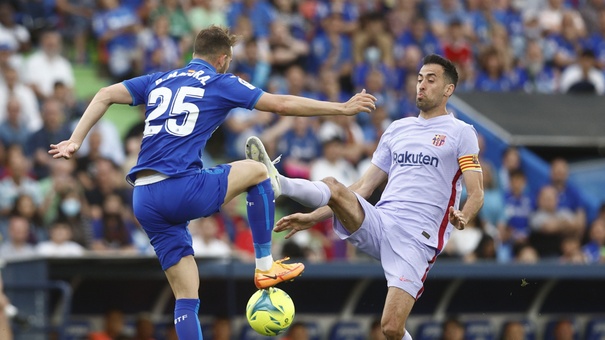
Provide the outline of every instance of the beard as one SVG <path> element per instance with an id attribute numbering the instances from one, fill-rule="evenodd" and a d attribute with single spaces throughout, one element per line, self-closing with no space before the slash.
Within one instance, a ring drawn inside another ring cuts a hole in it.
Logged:
<path id="1" fill-rule="evenodd" d="M 422 100 L 416 99 L 416 107 L 422 111 L 425 112 L 429 111 L 437 106 L 437 105 L 438 104 L 431 100 L 427 100 L 429 99 L 425 97 Z"/>

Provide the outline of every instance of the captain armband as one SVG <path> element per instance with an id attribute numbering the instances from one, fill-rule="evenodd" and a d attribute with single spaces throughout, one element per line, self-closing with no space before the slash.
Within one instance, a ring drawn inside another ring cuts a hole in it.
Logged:
<path id="1" fill-rule="evenodd" d="M 459 166 L 462 172 L 469 171 L 467 170 L 477 171 L 481 172 L 482 171 L 480 163 L 477 154 L 471 154 L 473 155 L 468 155 L 458 158 Z"/>

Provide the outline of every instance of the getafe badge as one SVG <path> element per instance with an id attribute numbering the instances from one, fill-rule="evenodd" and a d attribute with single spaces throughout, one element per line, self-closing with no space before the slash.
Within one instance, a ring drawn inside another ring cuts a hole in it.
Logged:
<path id="1" fill-rule="evenodd" d="M 432 144 L 438 147 L 443 145 L 444 144 L 446 139 L 446 135 L 440 134 L 435 134 L 434 138 L 432 140 Z"/>

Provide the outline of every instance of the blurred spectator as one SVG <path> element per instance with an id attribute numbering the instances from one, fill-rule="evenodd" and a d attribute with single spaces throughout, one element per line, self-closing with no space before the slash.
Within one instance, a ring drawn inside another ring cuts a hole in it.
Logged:
<path id="1" fill-rule="evenodd" d="M 7 168 L 8 176 L 4 177 L 0 182 L 0 215 L 5 216 L 12 210 L 18 196 L 24 194 L 31 196 L 38 207 L 41 204 L 43 199 L 38 182 L 29 176 L 30 165 L 28 160 L 23 153 L 20 145 L 15 144 L 9 147 L 7 151 Z"/>
<path id="2" fill-rule="evenodd" d="M 29 222 L 26 218 L 19 216 L 11 216 L 8 220 L 8 235 L 0 245 L 0 258 L 7 260 L 20 259 L 30 257 L 36 255 L 36 251 L 33 245 L 28 242 L 30 235 L 30 226 Z"/>
<path id="3" fill-rule="evenodd" d="M 310 50 L 309 44 L 304 39 L 295 37 L 290 30 L 287 22 L 278 19 L 273 21 L 270 27 L 270 34 L 268 40 L 270 51 L 268 56 L 261 55 L 262 58 L 268 60 L 271 66 L 270 72 L 277 74 L 283 74 L 291 65 L 305 66 Z"/>
<path id="4" fill-rule="evenodd" d="M 389 77 L 393 74 L 392 70 L 394 66 L 393 54 L 394 40 L 386 26 L 383 17 L 380 13 L 371 13 L 364 16 L 360 19 L 361 23 L 360 29 L 355 32 L 353 36 L 354 60 L 357 80 L 355 85 L 363 87 L 366 76 L 371 70 L 379 69 L 385 77 Z M 386 82 L 390 84 L 393 82 Z"/>
<path id="5" fill-rule="evenodd" d="M 465 340 L 465 330 L 464 326 L 462 322 L 456 318 L 451 317 L 443 322 L 442 327 L 443 330 L 441 340 Z"/>
<path id="6" fill-rule="evenodd" d="M 581 246 L 581 242 L 579 238 L 574 236 L 565 236 L 561 242 L 561 255 L 559 259 L 561 263 L 574 264 L 582 264 L 588 262 L 582 250 Z"/>
<path id="7" fill-rule="evenodd" d="M 41 112 L 42 116 L 43 126 L 31 135 L 26 145 L 25 151 L 27 156 L 33 160 L 33 170 L 37 179 L 45 178 L 49 173 L 49 164 L 52 160 L 52 156 L 48 154 L 49 145 L 59 140 L 69 139 L 71 135 L 71 130 L 67 124 L 65 124 L 66 120 L 64 109 L 61 102 L 53 98 L 48 98 L 43 103 Z"/>
<path id="8" fill-rule="evenodd" d="M 493 46 L 488 46 L 479 56 L 479 62 L 480 66 L 475 83 L 474 87 L 477 91 L 490 92 L 503 92 L 512 91 L 515 87 L 514 81 L 509 77 L 502 54 Z"/>
<path id="9" fill-rule="evenodd" d="M 1 87 L 0 92 L 0 108 L 5 108 L 11 99 L 18 101 L 20 105 L 20 121 L 29 133 L 33 133 L 42 127 L 42 120 L 38 101 L 35 94 L 30 87 L 21 82 L 19 78 L 19 70 L 9 66 L 1 69 L 4 80 L 4 87 Z M 6 115 L 4 110 L 0 110 L 0 121 L 2 121 Z"/>
<path id="10" fill-rule="evenodd" d="M 443 43 L 444 57 L 445 57 L 458 65 L 466 65 L 473 62 L 473 47 L 465 32 L 464 22 L 457 20 L 450 22 L 444 35 Z"/>
<path id="11" fill-rule="evenodd" d="M 88 336 L 88 340 L 129 340 L 129 337 L 125 333 L 125 319 L 124 315 L 122 311 L 118 309 L 110 309 L 105 312 L 103 323 L 103 329 L 99 331 L 91 331 Z"/>
<path id="12" fill-rule="evenodd" d="M 522 86 L 525 91 L 531 93 L 545 93 L 549 94 L 553 93 L 557 90 L 560 79 L 560 71 L 554 68 L 544 60 L 543 48 L 539 40 L 529 40 L 526 45 L 525 49 L 525 53 L 521 61 L 520 60 Z"/>
<path id="13" fill-rule="evenodd" d="M 213 24 L 219 26 L 226 26 L 227 17 L 224 10 L 219 4 L 219 2 L 210 0 L 191 0 L 191 7 L 186 13 L 188 21 L 193 33 L 196 34 L 202 29 L 207 27 Z"/>
<path id="14" fill-rule="evenodd" d="M 86 248 L 90 246 L 92 238 L 92 226 L 88 212 L 88 205 L 81 192 L 78 188 L 69 186 L 62 189 L 59 194 L 58 207 L 56 214 L 58 220 L 63 222 L 69 226 L 71 230 L 71 239 L 75 242 Z"/>
<path id="15" fill-rule="evenodd" d="M 539 255 L 536 249 L 532 246 L 528 244 L 524 244 L 516 249 L 515 258 L 515 262 L 525 264 L 536 264 L 540 259 Z"/>
<path id="16" fill-rule="evenodd" d="M 525 326 L 522 321 L 514 320 L 513 321 L 509 321 L 504 324 L 502 328 L 502 332 L 501 339 L 506 340 L 526 339 L 526 335 Z"/>
<path id="17" fill-rule="evenodd" d="M 81 245 L 72 240 L 72 235 L 70 226 L 64 222 L 60 221 L 57 221 L 51 224 L 49 232 L 50 236 L 49 240 L 39 242 L 36 246 L 36 251 L 39 255 L 53 257 L 78 257 L 83 255 L 85 250 Z"/>
<path id="18" fill-rule="evenodd" d="M 142 313 L 137 316 L 135 323 L 135 333 L 131 340 L 155 340 L 154 333 L 155 335 L 155 326 L 151 318 L 151 316 L 147 313 Z"/>
<path id="19" fill-rule="evenodd" d="M 504 209 L 504 196 L 503 192 L 499 187 L 496 180 L 494 171 L 489 164 L 482 164 L 484 188 L 484 203 L 479 212 L 482 220 L 486 224 L 486 228 L 495 234 L 498 230 L 502 230 L 504 228 L 506 221 L 506 217 Z"/>
<path id="20" fill-rule="evenodd" d="M 59 81 L 63 83 L 71 89 L 74 85 L 75 80 L 71 63 L 66 58 L 61 55 L 62 51 L 62 37 L 59 32 L 50 30 L 43 33 L 40 38 L 39 50 L 30 55 L 26 60 L 24 65 L 23 76 L 24 83 L 30 86 L 34 91 L 39 100 L 43 100 L 52 95 L 54 84 Z M 44 69 L 44 73 L 39 71 Z"/>
<path id="21" fill-rule="evenodd" d="M 553 331 L 553 340 L 574 340 L 576 332 L 574 323 L 571 319 L 567 318 L 561 318 L 555 323 Z"/>
<path id="22" fill-rule="evenodd" d="M 299 321 L 296 321 L 291 324 L 282 340 L 310 340 L 309 331 L 304 323 Z"/>
<path id="23" fill-rule="evenodd" d="M 406 48 L 405 50 L 396 48 L 394 52 L 395 55 L 397 79 L 395 89 L 408 91 L 406 87 L 406 80 L 413 75 L 417 79 L 418 72 L 420 68 L 420 63 L 423 56 L 419 47 L 413 45 Z M 416 90 L 414 87 L 414 95 L 416 94 Z"/>
<path id="24" fill-rule="evenodd" d="M 582 94 L 594 94 L 601 95 L 605 94 L 605 74 L 597 67 L 595 55 L 592 50 L 587 49 L 582 51 L 578 58 L 577 62 L 570 65 L 561 73 L 561 92 L 565 93 Z"/>
<path id="25" fill-rule="evenodd" d="M 218 316 L 213 319 L 212 325 L 212 340 L 229 340 L 233 338 L 232 333 L 232 325 L 230 319 L 226 317 Z"/>
<path id="26" fill-rule="evenodd" d="M 151 29 L 145 30 L 139 36 L 142 57 L 143 55 L 142 70 L 142 74 L 148 74 L 156 72 L 164 72 L 178 67 L 181 62 L 181 57 L 180 48 L 177 40 L 169 35 L 170 23 L 168 15 L 158 15 L 153 20 Z"/>
<path id="27" fill-rule="evenodd" d="M 498 182 L 504 192 L 511 191 L 510 175 L 513 171 L 521 169 L 521 159 L 519 151 L 516 146 L 508 146 L 504 151 L 501 158 L 502 159 L 501 166 L 498 172 Z"/>
<path id="28" fill-rule="evenodd" d="M 563 25 L 562 21 L 565 14 L 569 13 L 575 28 L 581 31 L 585 31 L 585 26 L 581 16 L 578 12 L 572 9 L 566 8 L 564 0 L 546 0 L 546 6 L 540 6 L 542 7 L 539 11 L 538 16 L 541 29 L 547 34 L 560 33 Z"/>
<path id="29" fill-rule="evenodd" d="M 321 156 L 322 150 L 321 145 L 316 137 L 317 125 L 317 120 L 306 117 L 286 117 L 291 123 L 291 127 L 283 135 L 279 137 L 277 144 L 277 153 L 282 155 L 281 164 L 283 170 L 283 174 L 289 177 L 309 179 L 311 164 Z"/>
<path id="30" fill-rule="evenodd" d="M 8 43 L 12 45 L 17 52 L 23 54 L 29 52 L 31 45 L 31 35 L 27 28 L 16 21 L 18 17 L 19 13 L 16 12 L 15 3 L 11 1 L 4 1 L 0 3 L 0 34 Z"/>
<path id="31" fill-rule="evenodd" d="M 195 255 L 200 257 L 221 258 L 228 258 L 231 254 L 231 249 L 229 243 L 219 237 L 218 232 L 218 224 L 214 216 L 208 216 L 208 217 L 191 220 L 188 227 L 192 238 L 192 245 Z"/>
<path id="32" fill-rule="evenodd" d="M 599 13 L 605 9 L 605 2 L 602 0 L 584 0 L 580 6 L 579 11 L 586 26 L 587 33 L 595 33 L 599 31 Z"/>
<path id="33" fill-rule="evenodd" d="M 96 0 L 56 0 L 55 3 L 57 12 L 59 13 L 61 22 L 61 32 L 68 42 L 71 42 L 73 50 L 73 55 L 71 59 L 78 64 L 83 64 L 87 62 L 89 57 L 87 51 L 87 46 L 92 24 L 91 20 L 96 6 Z"/>
<path id="34" fill-rule="evenodd" d="M 592 224 L 589 233 L 589 239 L 588 243 L 583 246 L 582 249 L 586 258 L 588 263 L 605 263 L 605 219 L 596 219 Z"/>
<path id="35" fill-rule="evenodd" d="M 272 67 L 267 59 L 266 54 L 261 52 L 258 48 L 257 40 L 253 38 L 250 38 L 244 42 L 245 47 L 244 52 L 246 56 L 236 61 L 232 67 L 233 69 L 233 73 L 245 80 L 256 87 L 265 89 L 268 81 L 269 75 L 272 69 Z"/>
<path id="36" fill-rule="evenodd" d="M 416 87 L 418 79 L 418 74 L 408 73 L 405 79 L 404 88 L 400 97 L 400 100 L 397 106 L 397 111 L 395 116 L 390 116 L 391 119 L 394 120 L 401 118 L 410 117 L 414 117 L 418 116 L 419 110 L 416 105 Z"/>
<path id="37" fill-rule="evenodd" d="M 31 133 L 26 125 L 26 121 L 23 119 L 21 105 L 20 101 L 15 97 L 10 97 L 3 108 L 0 112 L 4 112 L 6 116 L 5 120 L 0 122 L 0 140 L 5 145 L 10 145 L 14 144 L 23 145 L 27 142 Z"/>
<path id="38" fill-rule="evenodd" d="M 222 205 L 220 212 L 216 216 L 220 224 L 222 233 L 226 233 L 232 241 L 235 254 L 243 261 L 254 261 L 254 249 L 252 239 L 252 235 L 245 212 L 242 206 L 245 197 L 241 195 Z M 277 245 L 277 241 L 272 243 Z"/>
<path id="39" fill-rule="evenodd" d="M 446 256 L 457 258 L 470 262 L 474 261 L 475 257 L 473 254 L 478 248 L 481 242 L 484 237 L 485 231 L 483 230 L 482 221 L 479 215 L 475 219 L 470 220 L 463 231 L 453 230 L 446 245 L 444 252 Z"/>
<path id="40" fill-rule="evenodd" d="M 311 29 L 310 26 L 303 16 L 300 10 L 300 1 L 292 0 L 275 0 L 273 3 L 277 12 L 276 13 L 276 19 L 286 24 L 292 36 L 298 39 L 306 39 L 308 35 L 308 31 Z"/>
<path id="41" fill-rule="evenodd" d="M 578 28 L 575 24 L 571 12 L 565 12 L 562 18 L 561 30 L 560 33 L 553 33 L 547 36 L 545 44 L 545 57 L 547 61 L 552 62 L 554 66 L 562 70 L 575 62 L 576 59 L 584 41 L 585 35 Z"/>
<path id="42" fill-rule="evenodd" d="M 369 149 L 375 144 L 366 141 L 362 128 L 357 123 L 355 117 L 349 116 L 334 116 L 325 119 L 318 131 L 318 138 L 323 143 L 336 138 L 342 142 L 344 148 L 340 151 L 343 158 L 354 166 L 370 153 L 374 151 Z"/>
<path id="43" fill-rule="evenodd" d="M 500 228 L 499 233 L 502 244 L 499 250 L 500 254 L 500 259 L 505 262 L 510 260 L 512 256 L 512 252 L 515 246 L 527 243 L 530 232 L 529 221 L 532 211 L 532 200 L 526 192 L 526 186 L 527 180 L 523 171 L 519 170 L 514 170 L 510 175 L 510 190 L 505 193 L 504 212 L 506 221 L 505 225 Z"/>
<path id="44" fill-rule="evenodd" d="M 601 9 L 598 13 L 598 31 L 589 36 L 587 40 L 587 47 L 592 49 L 595 54 L 597 64 L 600 69 L 605 70 L 605 9 Z"/>
<path id="45" fill-rule="evenodd" d="M 469 23 L 469 13 L 463 8 L 463 1 L 459 0 L 436 0 L 438 1 L 433 1 L 434 5 L 430 6 L 427 12 L 427 17 L 433 31 L 438 37 L 444 37 L 447 33 L 449 25 L 453 22 L 460 22 L 463 26 L 463 30 L 466 36 L 471 33 L 471 27 Z"/>
<path id="46" fill-rule="evenodd" d="M 568 233 L 575 235 L 580 238 L 583 237 L 586 227 L 586 213 L 581 196 L 577 189 L 569 184 L 569 166 L 567 161 L 562 158 L 556 158 L 551 162 L 550 177 L 550 184 L 556 189 L 557 195 L 558 208 L 567 210 L 572 213 L 572 218 Z"/>
<path id="47" fill-rule="evenodd" d="M 27 194 L 20 194 L 15 200 L 12 210 L 10 214 L 14 216 L 20 216 L 26 218 L 30 224 L 30 236 L 29 241 L 34 244 L 48 239 L 49 235 L 45 224 L 43 221 L 40 211 L 41 211 L 34 201 L 33 197 Z"/>
<path id="48" fill-rule="evenodd" d="M 234 27 L 239 17 L 247 17 L 251 20 L 253 36 L 260 39 L 264 39 L 268 38 L 270 30 L 270 26 L 275 19 L 275 10 L 271 3 L 265 0 L 238 0 L 230 2 L 229 6 L 227 9 L 227 22 L 229 27 Z"/>
<path id="49" fill-rule="evenodd" d="M 136 12 L 132 9 L 126 6 L 122 6 L 119 0 L 99 0 L 100 10 L 94 12 L 92 19 L 92 25 L 94 34 L 99 44 L 101 66 L 115 82 L 134 76 L 133 70 L 137 69 L 134 62 L 139 59 L 133 46 L 136 46 L 136 35 L 140 29 L 140 23 Z"/>
<path id="50" fill-rule="evenodd" d="M 60 82 L 56 82 L 54 85 L 54 91 L 51 97 L 62 103 L 66 117 L 66 121 L 72 121 L 76 119 L 82 115 L 85 109 L 85 102 L 77 98 L 72 89 L 68 88 L 64 83 Z"/>
<path id="51" fill-rule="evenodd" d="M 157 8 L 150 13 L 151 21 L 154 22 L 159 16 L 163 16 L 167 17 L 169 25 L 168 30 L 170 38 L 171 36 L 179 45 L 179 54 L 190 47 L 192 39 L 191 34 L 192 30 L 183 6 L 184 1 L 176 0 L 160 0 Z M 196 35 L 199 32 L 195 32 Z"/>
<path id="52" fill-rule="evenodd" d="M 328 16 L 321 21 L 321 26 L 323 30 L 314 37 L 312 41 L 312 45 L 310 67 L 310 71 L 316 74 L 323 68 L 330 69 L 336 72 L 337 77 L 341 82 L 346 78 L 351 76 L 353 64 L 353 52 L 352 43 L 350 37 L 343 33 L 344 22 L 341 14 L 333 13 Z M 343 86 L 343 89 L 348 90 L 347 86 Z"/>
<path id="53" fill-rule="evenodd" d="M 384 69 L 382 70 L 371 66 L 364 75 L 362 69 L 355 69 L 363 73 L 355 75 L 361 77 L 365 77 L 362 83 L 357 84 L 357 81 L 362 81 L 361 78 L 355 80 L 356 86 L 358 86 L 360 91 L 365 88 L 368 93 L 372 93 L 377 99 L 376 106 L 382 108 L 388 115 L 392 119 L 399 119 L 401 114 L 397 105 L 396 96 L 391 89 L 393 81 L 389 82 L 389 78 L 393 79 L 393 69 Z M 356 115 L 356 120 L 361 126 L 363 128 L 371 124 L 372 116 L 374 112 L 370 114 L 363 112 Z M 378 140 L 380 136 L 372 136 L 370 135 L 368 140 Z"/>
<path id="54" fill-rule="evenodd" d="M 312 181 L 319 180 L 328 177 L 333 177 L 346 186 L 353 184 L 358 179 L 359 175 L 353 165 L 344 158 L 344 151 L 345 145 L 343 140 L 337 136 L 335 136 L 326 140 L 322 143 L 323 147 L 323 156 L 315 161 L 311 167 L 309 179 Z"/>
<path id="55" fill-rule="evenodd" d="M 105 197 L 103 204 L 102 213 L 100 218 L 93 220 L 93 239 L 90 248 L 94 251 L 101 253 L 113 252 L 124 253 L 135 253 L 136 249 L 133 242 L 133 233 L 135 226 L 123 208 L 123 202 L 120 196 L 116 194 L 110 194 Z"/>
<path id="56" fill-rule="evenodd" d="M 92 218 L 97 219 L 101 217 L 102 212 L 101 208 L 107 197 L 113 194 L 117 194 L 121 199 L 123 205 L 121 209 L 125 212 L 131 212 L 132 196 L 132 188 L 126 184 L 119 169 L 111 160 L 104 158 L 97 158 L 87 169 L 87 177 L 82 175 L 82 178 L 87 178 L 86 183 L 82 181 L 85 197 L 91 208 L 90 215 Z"/>
<path id="57" fill-rule="evenodd" d="M 530 225 L 532 229 L 529 240 L 531 245 L 536 248 L 541 257 L 561 256 L 561 242 L 564 236 L 573 234 L 572 225 L 574 221 L 573 213 L 567 208 L 558 208 L 558 198 L 556 189 L 549 185 L 544 187 L 540 190 L 537 202 L 537 209 L 532 215 L 530 219 Z"/>
<path id="58" fill-rule="evenodd" d="M 240 159 L 245 158 L 244 150 L 243 146 L 248 137 L 261 134 L 264 129 L 268 127 L 275 118 L 275 114 L 270 112 L 255 110 L 257 109 L 250 110 L 243 108 L 237 108 L 230 111 L 225 121 L 224 127 L 225 129 L 226 143 L 225 147 L 226 151 L 226 156 L 230 159 Z"/>
<path id="59" fill-rule="evenodd" d="M 434 34 L 424 18 L 419 16 L 413 19 L 410 27 L 401 35 L 396 37 L 396 45 L 405 51 L 409 46 L 416 46 L 421 50 L 423 55 L 436 54 L 443 55 L 443 51 L 440 42 Z"/>

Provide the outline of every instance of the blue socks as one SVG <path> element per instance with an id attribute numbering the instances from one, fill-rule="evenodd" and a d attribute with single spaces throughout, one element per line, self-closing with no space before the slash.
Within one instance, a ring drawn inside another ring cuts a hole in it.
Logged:
<path id="1" fill-rule="evenodd" d="M 199 299 L 177 299 L 175 305 L 174 316 L 175 328 L 179 339 L 196 340 L 202 340 L 203 338 L 198 316 L 199 305 L 200 301 Z"/>
<path id="2" fill-rule="evenodd" d="M 260 259 L 271 255 L 271 242 L 275 216 L 275 212 L 274 193 L 272 189 L 270 179 L 266 179 L 260 183 L 250 188 L 247 195 L 247 214 L 252 234 L 255 252 L 255 258 Z"/>

